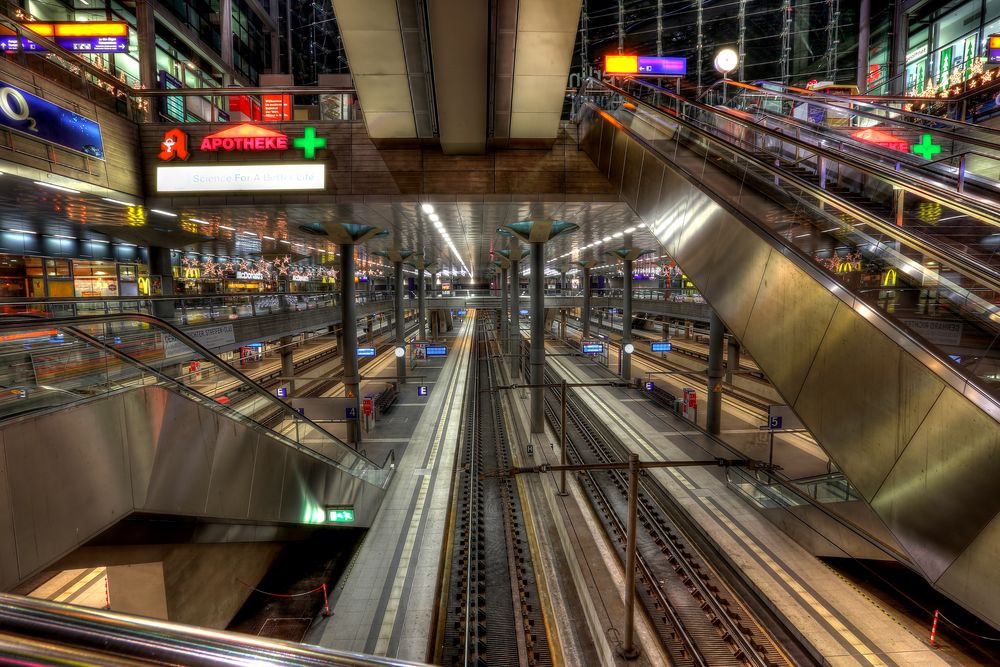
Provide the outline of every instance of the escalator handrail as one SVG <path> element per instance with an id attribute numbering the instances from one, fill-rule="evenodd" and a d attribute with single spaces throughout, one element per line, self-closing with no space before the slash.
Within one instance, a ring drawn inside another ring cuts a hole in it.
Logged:
<path id="1" fill-rule="evenodd" d="M 839 153 L 802 140 L 768 127 L 749 122 L 728 108 L 716 107 L 687 99 L 669 90 L 648 82 L 636 79 L 631 81 L 642 87 L 649 88 L 665 96 L 710 114 L 723 114 L 729 120 L 753 131 L 762 133 L 844 165 L 878 179 L 895 188 L 936 201 L 947 201 L 947 207 L 987 224 L 1000 227 L 1000 208 L 990 202 L 983 202 L 967 193 L 942 188 L 913 178 L 902 172 L 886 169 L 882 165 L 856 159 L 845 153 Z M 601 82 L 605 86 L 621 94 L 639 100 L 626 91 L 614 85 Z M 644 101 L 644 106 L 663 112 Z"/>
<path id="2" fill-rule="evenodd" d="M 960 269 L 963 275 L 975 281 L 980 285 L 996 292 L 1000 292 L 1000 271 L 950 247 L 933 244 L 907 230 L 884 220 L 810 182 L 788 173 L 738 146 L 674 114 L 666 113 L 669 121 L 683 126 L 688 130 L 709 141 L 723 143 L 727 150 L 739 153 L 742 159 L 753 163 L 759 168 L 767 171 L 773 175 L 791 182 L 814 198 L 840 210 L 846 214 L 869 224 L 891 237 L 904 237 L 907 243 L 929 256 Z M 611 84 L 590 79 L 602 86 L 657 114 L 666 112 Z M 812 146 L 810 150 L 836 161 L 845 162 L 838 155 Z M 878 178 L 874 173 L 862 166 L 853 166 L 857 169 Z M 718 111 L 711 107 L 700 105 L 710 112 Z M 674 96 L 686 103 L 692 103 L 679 96 Z M 773 133 L 783 139 L 789 139 L 779 133 Z M 733 120 L 745 122 L 738 118 Z"/>
<path id="3" fill-rule="evenodd" d="M 779 252 L 805 271 L 854 310 L 861 312 L 880 330 L 915 357 L 936 375 L 994 419 L 1000 422 L 1000 399 L 985 391 L 978 383 L 978 378 L 964 373 L 953 365 L 936 350 L 931 348 L 922 340 L 851 293 L 827 274 L 799 249 L 790 245 L 767 228 L 755 222 L 743 212 L 735 209 L 723 199 L 711 197 L 717 204 L 763 237 Z M 576 107 L 581 110 L 587 108 L 600 115 L 627 134 L 635 141 L 655 155 L 662 155 L 662 151 L 593 103 Z M 694 183 L 699 183 L 698 177 L 664 156 L 663 159 L 672 165 Z M 763 167 L 767 167 L 738 147 L 726 146 L 727 150 L 741 153 L 744 159 L 754 161 Z M 719 138 L 691 125 L 690 130 L 717 142 Z M 676 123 L 682 121 L 671 114 L 670 119 Z M 826 193 L 816 186 L 812 186 L 820 193 Z"/>
<path id="4" fill-rule="evenodd" d="M 701 98 L 716 87 L 725 84 L 746 90 L 768 94 L 807 104 L 811 104 L 842 113 L 846 112 L 845 103 L 855 102 L 851 96 L 825 95 L 821 92 L 798 89 L 780 84 L 773 84 L 786 90 L 793 89 L 799 92 L 793 93 L 772 90 L 756 85 L 762 83 L 772 83 L 759 81 L 753 83 L 741 82 L 730 79 L 724 79 L 716 82 L 702 93 Z M 850 109 L 852 113 L 881 122 L 891 121 L 925 133 L 930 132 L 953 141 L 974 145 L 1000 152 L 1000 144 L 946 130 L 939 129 L 900 119 L 890 119 L 864 110 Z M 813 95 L 822 95 L 827 101 L 812 99 Z M 927 118 L 939 121 L 938 117 L 927 116 Z M 971 129 L 979 126 L 965 124 Z M 809 97 L 797 93 L 807 93 Z M 896 110 L 896 113 L 909 113 Z M 840 104 L 835 103 L 839 100 Z"/>
<path id="5" fill-rule="evenodd" d="M 913 111 L 906 111 L 872 101 L 870 96 L 839 96 L 826 93 L 822 91 L 813 91 L 770 81 L 759 80 L 752 83 L 758 87 L 764 84 L 768 86 L 776 86 L 797 96 L 820 97 L 831 102 L 838 100 L 846 100 L 853 104 L 872 108 L 894 114 L 920 118 L 934 123 L 949 125 L 963 130 L 995 135 L 1000 142 L 1000 129 L 988 127 L 966 122 Z M 892 121 L 918 128 L 924 131 L 929 129 L 937 132 L 941 130 L 899 119 L 891 119 Z M 918 98 L 914 102 L 933 100 L 933 98 Z M 959 135 L 961 141 L 968 142 L 964 135 Z M 874 116 L 882 120 L 886 120 L 885 116 Z M 1000 150 L 1000 145 L 995 146 Z"/>
<path id="6" fill-rule="evenodd" d="M 392 658 L 361 654 L 231 632 L 210 629 L 8 594 L 0 594 L 0 627 L 4 632 L 40 642 L 41 646 L 24 648 L 40 660 L 31 664 L 70 664 L 59 661 L 49 663 L 44 645 L 67 646 L 85 651 L 125 658 L 132 664 L 166 665 L 172 664 L 196 667 L 216 667 L 220 665 L 286 665 L 298 667 L 318 667 L 328 665 L 367 667 L 410 667 L 420 664 Z M 88 665 L 97 663 L 83 661 L 75 664 Z M 0 647 L 0 656 L 6 654 Z"/>
<path id="7" fill-rule="evenodd" d="M 114 313 L 100 316 L 81 316 L 54 320 L 7 322 L 0 321 L 0 332 L 43 326 L 49 329 L 67 329 L 75 336 L 83 338 L 88 344 L 98 346 L 110 354 L 155 375 L 159 378 L 183 388 L 184 392 L 199 393 L 195 390 L 162 373 L 116 348 L 77 329 L 75 325 L 91 325 L 109 322 L 132 322 L 137 320 L 161 328 L 201 355 L 216 367 L 233 376 L 258 395 L 293 419 L 306 423 L 317 432 L 324 434 L 338 447 L 376 469 L 382 469 L 379 465 L 323 429 L 312 421 L 272 395 L 265 389 L 177 327 L 157 317 L 140 313 Z M 296 448 L 321 459 L 325 462 L 352 473 L 349 467 L 296 442 Z M 292 441 L 285 436 L 281 436 L 282 440 Z"/>

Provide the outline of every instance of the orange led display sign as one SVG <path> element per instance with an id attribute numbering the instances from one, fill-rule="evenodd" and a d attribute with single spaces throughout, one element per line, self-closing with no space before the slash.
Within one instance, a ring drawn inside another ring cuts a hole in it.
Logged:
<path id="1" fill-rule="evenodd" d="M 605 57 L 605 72 L 608 74 L 638 74 L 638 56 L 620 55 L 609 55 Z"/>
<path id="2" fill-rule="evenodd" d="M 124 52 L 128 50 L 128 24 L 124 22 L 98 22 L 29 22 L 21 25 L 25 30 L 47 38 L 66 50 L 78 52 Z M 2 27 L 0 31 L 0 48 L 6 51 L 18 50 L 18 40 L 12 28 Z M 22 36 L 20 46 L 27 51 L 41 52 L 45 50 L 39 45 Z"/>

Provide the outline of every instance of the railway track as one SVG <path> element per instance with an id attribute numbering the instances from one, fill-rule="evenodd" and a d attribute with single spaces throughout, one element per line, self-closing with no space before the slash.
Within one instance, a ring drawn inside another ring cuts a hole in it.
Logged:
<path id="1" fill-rule="evenodd" d="M 734 576 L 726 576 L 726 566 L 717 558 L 706 558 L 703 553 L 711 553 L 710 540 L 691 521 L 665 490 L 651 476 L 643 476 L 640 481 L 637 547 L 637 596 L 674 665 L 710 666 L 727 665 L 769 666 L 812 663 L 810 655 L 784 630 L 784 624 Z M 579 474 L 589 500 L 624 563 L 627 513 L 627 474 L 620 471 L 598 471 Z M 569 459 L 575 463 L 606 463 L 627 461 L 627 450 L 601 426 L 592 421 L 577 400 L 571 396 L 567 406 Z M 559 429 L 559 399 L 554 389 L 546 392 L 546 415 L 553 427 Z M 546 383 L 555 384 L 559 379 L 547 368 Z"/>
<path id="2" fill-rule="evenodd" d="M 498 384 L 498 370 L 492 351 L 496 346 L 487 317 L 480 310 L 476 316 L 476 373 L 470 374 L 469 399 L 467 410 L 455 526 L 452 536 L 453 556 L 447 591 L 448 601 L 440 660 L 441 665 L 527 665 L 544 667 L 552 664 L 551 648 L 548 643 L 526 532 L 522 507 L 515 480 L 511 478 L 482 477 L 481 472 L 509 468 L 511 461 L 501 402 L 491 390 Z"/>

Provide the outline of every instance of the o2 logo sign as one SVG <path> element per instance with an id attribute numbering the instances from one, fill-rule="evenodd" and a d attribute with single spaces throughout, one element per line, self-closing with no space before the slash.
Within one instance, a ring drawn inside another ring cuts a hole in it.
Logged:
<path id="1" fill-rule="evenodd" d="M 27 121 L 27 130 L 33 132 L 37 132 L 37 121 L 29 115 L 30 111 L 28 103 L 20 90 L 7 86 L 0 89 L 0 112 L 6 117 L 14 121 Z"/>
<path id="2" fill-rule="evenodd" d="M 0 81 L 0 127 L 100 160 L 104 159 L 103 141 L 99 123 L 10 84 Z"/>

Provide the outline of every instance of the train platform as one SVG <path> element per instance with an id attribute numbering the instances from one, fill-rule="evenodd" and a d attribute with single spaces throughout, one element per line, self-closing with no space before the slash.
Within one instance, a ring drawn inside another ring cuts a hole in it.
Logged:
<path id="1" fill-rule="evenodd" d="M 428 653 L 430 628 L 439 605 L 437 582 L 445 542 L 456 457 L 464 426 L 463 414 L 471 355 L 471 336 L 474 324 L 471 313 L 447 340 L 449 355 L 437 369 L 432 360 L 412 371 L 426 376 L 409 382 L 399 406 L 420 411 L 394 424 L 387 422 L 380 430 L 379 439 L 406 441 L 404 450 L 396 449 L 398 464 L 391 487 L 374 522 L 340 582 L 334 588 L 331 596 L 332 616 L 318 624 L 306 640 L 324 647 L 422 661 Z M 420 384 L 428 387 L 428 397 L 416 397 L 411 390 Z"/>
<path id="2" fill-rule="evenodd" d="M 877 605 L 754 510 L 727 487 L 722 473 L 716 468 L 673 468 L 649 470 L 715 543 L 721 556 L 740 572 L 751 587 L 762 593 L 778 616 L 785 619 L 825 665 L 929 665 L 948 664 L 920 637 L 914 635 L 893 615 Z M 706 458 L 708 447 L 683 419 L 653 407 L 635 391 L 616 388 L 591 387 L 574 389 L 591 415 L 620 438 L 622 444 L 645 460 L 685 460 Z M 548 362 L 566 381 L 581 382 L 608 379 L 608 375 L 569 357 L 551 357 Z"/>

